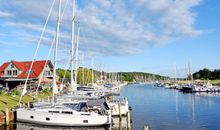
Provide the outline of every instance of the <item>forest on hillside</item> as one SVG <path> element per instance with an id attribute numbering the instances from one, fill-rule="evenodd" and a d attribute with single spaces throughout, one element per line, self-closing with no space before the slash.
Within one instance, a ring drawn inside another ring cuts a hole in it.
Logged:
<path id="1" fill-rule="evenodd" d="M 140 72 L 109 72 L 109 73 L 102 71 L 102 72 L 95 70 L 94 70 L 87 68 L 79 67 L 77 70 L 77 83 L 80 84 L 86 84 L 94 82 L 98 82 L 102 81 L 104 82 L 119 81 L 136 82 L 143 82 L 147 81 L 163 79 L 165 77 L 155 74 Z M 64 82 L 70 82 L 70 70 L 65 70 L 60 68 L 58 69 L 57 70 L 57 75 L 60 77 L 60 81 L 62 81 L 65 77 Z"/>

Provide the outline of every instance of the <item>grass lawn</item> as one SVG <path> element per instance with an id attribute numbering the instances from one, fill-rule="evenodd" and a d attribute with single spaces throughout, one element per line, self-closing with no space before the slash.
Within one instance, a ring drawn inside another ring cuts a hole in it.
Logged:
<path id="1" fill-rule="evenodd" d="M 220 80 L 211 80 L 210 82 L 214 85 L 220 86 Z"/>
<path id="2" fill-rule="evenodd" d="M 4 112 L 6 108 L 12 109 L 16 107 L 17 106 L 19 106 L 19 102 L 20 96 L 18 95 L 11 95 L 4 94 L 0 95 L 0 111 L 3 112 Z M 26 103 L 31 102 L 38 100 L 38 99 L 42 99 L 46 98 L 52 94 L 50 93 L 40 93 L 39 92 L 38 97 L 35 98 L 35 100 L 34 99 L 32 95 L 26 95 L 22 97 L 21 102 L 22 103 Z"/>

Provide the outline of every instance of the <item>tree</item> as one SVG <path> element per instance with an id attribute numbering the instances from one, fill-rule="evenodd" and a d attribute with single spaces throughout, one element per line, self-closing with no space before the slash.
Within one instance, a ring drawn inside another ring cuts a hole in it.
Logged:
<path id="1" fill-rule="evenodd" d="M 209 69 L 205 68 L 201 70 L 199 70 L 199 71 L 194 73 L 193 76 L 195 79 L 207 79 L 205 80 L 209 79 L 213 80 L 220 79 L 220 70 L 218 69 L 219 70 L 210 71 Z"/>
<path id="2" fill-rule="evenodd" d="M 132 82 L 134 80 L 134 76 L 130 73 L 123 73 L 124 79 L 126 81 Z"/>
<path id="3" fill-rule="evenodd" d="M 200 75 L 201 78 L 204 79 L 210 79 L 211 77 L 211 71 L 209 69 L 205 68 L 204 69 L 199 71 Z"/>
<path id="4" fill-rule="evenodd" d="M 60 80 L 60 81 L 64 78 L 65 75 L 65 79 L 64 81 L 70 81 L 70 70 L 68 70 L 66 71 L 66 70 L 59 68 L 56 70 L 57 75 L 59 76 Z M 66 76 L 65 74 L 65 70 L 66 72 Z"/>
<path id="5" fill-rule="evenodd" d="M 215 70 L 211 72 L 211 79 L 214 79 L 212 80 L 216 79 L 220 79 L 220 69 L 216 70 Z"/>

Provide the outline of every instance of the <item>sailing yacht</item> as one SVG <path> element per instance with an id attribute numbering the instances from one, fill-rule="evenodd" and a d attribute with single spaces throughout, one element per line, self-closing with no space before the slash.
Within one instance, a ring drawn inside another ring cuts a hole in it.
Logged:
<path id="1" fill-rule="evenodd" d="M 60 126 L 95 126 L 110 125 L 111 123 L 111 117 L 110 110 L 106 103 L 104 101 L 96 100 L 90 100 L 86 102 L 80 102 L 73 104 L 68 104 L 69 106 L 62 105 L 38 107 L 32 108 L 26 109 L 28 108 L 21 108 L 17 109 L 17 120 L 21 122 L 24 122 L 35 123 L 43 125 Z"/>
<path id="2" fill-rule="evenodd" d="M 59 7 L 57 25 L 56 30 L 55 49 L 54 53 L 53 86 L 53 93 L 52 104 L 50 105 L 39 105 L 38 107 L 28 108 L 20 108 L 16 109 L 17 115 L 17 121 L 24 122 L 35 123 L 43 125 L 60 126 L 96 126 L 107 125 L 111 124 L 111 111 L 107 104 L 104 100 L 99 100 L 79 101 L 71 104 L 65 105 L 64 104 L 58 105 L 55 102 L 55 95 L 58 91 L 56 83 L 56 68 L 57 54 L 57 50 L 59 38 L 59 30 L 61 19 L 60 21 L 61 7 L 62 0 L 59 0 Z M 72 43 L 73 45 L 74 37 L 74 20 L 75 16 L 74 12 L 75 6 L 75 0 L 73 0 L 73 10 L 72 31 Z M 26 83 L 20 99 L 20 101 L 22 97 L 26 92 Z M 71 87 L 74 92 L 73 78 L 71 81 Z M 31 71 L 32 67 L 30 67 Z"/>

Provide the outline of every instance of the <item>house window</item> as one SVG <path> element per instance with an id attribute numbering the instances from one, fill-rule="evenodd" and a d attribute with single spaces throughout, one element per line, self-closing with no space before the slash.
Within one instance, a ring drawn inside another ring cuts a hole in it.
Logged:
<path id="1" fill-rule="evenodd" d="M 12 71 L 10 70 L 8 70 L 7 73 L 7 75 L 10 75 L 8 76 L 12 75 Z"/>
<path id="2" fill-rule="evenodd" d="M 83 123 L 88 123 L 88 120 L 83 120 Z"/>
<path id="3" fill-rule="evenodd" d="M 13 70 L 13 75 L 17 75 L 17 70 Z"/>
<path id="4" fill-rule="evenodd" d="M 73 112 L 69 111 L 62 111 L 63 114 L 73 114 Z"/>
<path id="5" fill-rule="evenodd" d="M 59 113 L 59 111 L 49 111 L 49 113 Z"/>
<path id="6" fill-rule="evenodd" d="M 50 75 L 50 71 L 46 71 L 45 70 L 44 75 Z"/>

